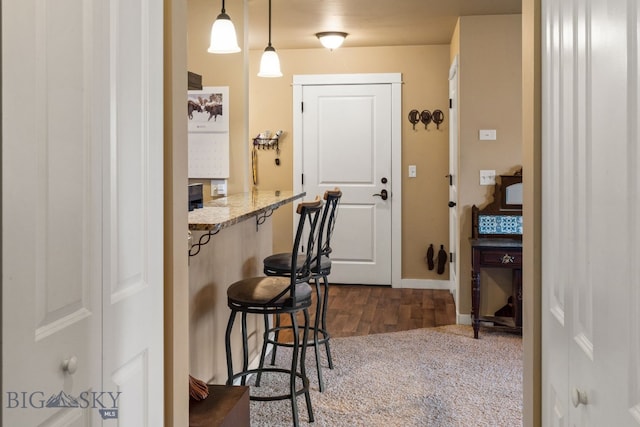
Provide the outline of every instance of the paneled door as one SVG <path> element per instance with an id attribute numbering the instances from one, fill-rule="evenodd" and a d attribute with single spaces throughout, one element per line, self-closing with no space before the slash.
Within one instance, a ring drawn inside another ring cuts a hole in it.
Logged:
<path id="1" fill-rule="evenodd" d="M 449 272 L 450 288 L 456 297 L 456 306 L 458 311 L 459 279 L 459 261 L 458 263 L 460 240 L 459 232 L 458 199 L 457 189 L 458 187 L 458 165 L 459 161 L 458 150 L 459 145 L 458 120 L 458 56 L 456 56 L 450 67 L 449 76 L 449 97 L 450 101 L 449 116 L 450 125 L 449 130 L 449 172 L 448 176 L 449 182 L 449 229 L 450 239 L 449 244 L 451 255 Z"/>
<path id="2" fill-rule="evenodd" d="M 391 84 L 346 84 L 311 84 L 302 86 L 302 123 L 301 136 L 303 188 L 309 198 L 323 194 L 325 190 L 339 187 L 343 192 L 332 242 L 332 282 L 343 283 L 390 285 L 392 280 L 392 196 L 394 198 L 392 176 L 392 111 L 393 97 Z"/>
<path id="3" fill-rule="evenodd" d="M 162 2 L 158 0 L 67 0 L 63 1 L 25 0 L 2 2 L 2 230 L 3 238 L 2 353 L 3 426 L 163 426 L 163 387 L 162 120 Z"/>
<path id="4" fill-rule="evenodd" d="M 640 70 L 638 36 L 639 8 L 636 0 L 544 0 L 542 4 L 543 38 L 542 58 L 543 62 L 542 203 L 542 424 L 546 426 L 639 426 L 640 420 L 640 289 L 638 285 L 640 245 L 640 191 L 639 90 Z"/>

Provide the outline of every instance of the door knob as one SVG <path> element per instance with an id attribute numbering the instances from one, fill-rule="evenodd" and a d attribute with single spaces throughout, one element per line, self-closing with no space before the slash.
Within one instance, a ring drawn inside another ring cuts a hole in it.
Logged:
<path id="1" fill-rule="evenodd" d="M 456 206 L 457 205 L 456 202 L 450 201 L 449 200 L 448 205 L 451 208 Z"/>
<path id="2" fill-rule="evenodd" d="M 77 369 L 78 360 L 76 356 L 73 356 L 68 359 L 65 359 L 62 363 L 62 368 L 64 372 L 71 374 L 71 375 L 75 373 Z"/>
<path id="3" fill-rule="evenodd" d="M 583 391 L 576 388 L 574 388 L 572 392 L 572 396 L 571 396 L 573 405 L 576 409 L 580 404 L 586 405 L 588 402 L 587 396 L 586 392 Z"/>
<path id="4" fill-rule="evenodd" d="M 379 192 L 381 193 L 373 194 L 373 196 L 377 196 L 382 198 L 382 200 L 387 200 L 388 198 L 388 193 L 386 189 L 383 189 Z"/>

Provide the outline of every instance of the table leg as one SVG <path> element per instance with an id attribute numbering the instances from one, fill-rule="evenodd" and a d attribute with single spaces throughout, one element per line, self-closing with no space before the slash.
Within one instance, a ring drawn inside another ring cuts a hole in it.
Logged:
<path id="1" fill-rule="evenodd" d="M 474 331 L 474 338 L 478 339 L 479 325 L 479 315 L 480 293 L 480 272 L 472 271 L 472 309 L 471 311 L 472 323 Z"/>

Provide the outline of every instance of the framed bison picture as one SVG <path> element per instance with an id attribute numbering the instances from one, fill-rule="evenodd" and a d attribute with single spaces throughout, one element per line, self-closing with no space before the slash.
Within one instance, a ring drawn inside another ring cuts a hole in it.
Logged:
<path id="1" fill-rule="evenodd" d="M 203 90 L 189 90 L 187 104 L 188 128 L 188 132 L 228 132 L 229 128 L 229 102 L 228 87 L 203 87 Z"/>

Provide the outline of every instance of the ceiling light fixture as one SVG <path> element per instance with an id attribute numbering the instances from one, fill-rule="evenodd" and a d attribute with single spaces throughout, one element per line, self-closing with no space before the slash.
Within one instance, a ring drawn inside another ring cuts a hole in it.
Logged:
<path id="1" fill-rule="evenodd" d="M 269 8 L 268 35 L 268 44 L 263 53 L 260 64 L 260 69 L 258 75 L 260 77 L 282 77 L 282 73 L 280 67 L 280 62 L 277 54 L 271 43 L 271 0 L 269 0 L 268 6 Z"/>
<path id="2" fill-rule="evenodd" d="M 341 46 L 345 39 L 348 34 L 344 32 L 330 31 L 328 32 L 322 32 L 316 33 L 317 38 L 318 38 L 323 46 L 328 49 L 332 50 L 336 49 Z"/>
<path id="3" fill-rule="evenodd" d="M 235 28 L 230 18 L 226 13 L 225 8 L 225 0 L 222 0 L 222 7 L 221 12 L 217 17 L 212 26 L 210 40 L 210 46 L 208 49 L 208 53 L 220 54 L 235 53 L 241 51 L 237 41 Z"/>

